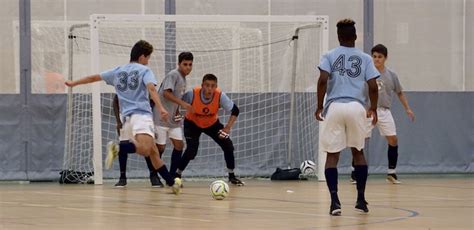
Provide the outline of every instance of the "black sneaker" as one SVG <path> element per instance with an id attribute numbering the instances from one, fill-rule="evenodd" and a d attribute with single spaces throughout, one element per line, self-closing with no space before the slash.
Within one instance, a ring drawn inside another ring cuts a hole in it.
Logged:
<path id="1" fill-rule="evenodd" d="M 392 183 L 393 184 L 399 184 L 401 183 L 398 179 L 396 174 L 394 173 L 392 174 L 387 174 L 387 181 Z"/>
<path id="2" fill-rule="evenodd" d="M 127 184 L 127 179 L 125 178 L 120 178 L 119 180 L 115 185 L 115 187 L 120 187 L 118 188 L 125 187 Z"/>
<path id="3" fill-rule="evenodd" d="M 235 177 L 229 177 L 229 182 L 235 185 L 239 186 L 243 186 L 245 185 L 244 182 L 243 182 L 234 176 Z"/>
<path id="4" fill-rule="evenodd" d="M 350 182 L 353 184 L 354 184 L 358 183 L 356 182 L 355 171 L 352 171 L 351 174 L 350 178 Z"/>
<path id="5" fill-rule="evenodd" d="M 150 178 L 151 186 L 154 187 L 164 187 L 164 186 L 160 179 L 157 175 L 150 175 L 149 180 Z"/>
<path id="6" fill-rule="evenodd" d="M 355 210 L 362 213 L 368 213 L 369 211 L 368 207 L 367 206 L 368 202 L 364 200 L 360 201 L 357 201 L 356 205 L 355 206 Z"/>
<path id="7" fill-rule="evenodd" d="M 340 216 L 342 211 L 341 210 L 341 204 L 338 202 L 331 202 L 330 210 L 329 214 L 332 216 Z"/>

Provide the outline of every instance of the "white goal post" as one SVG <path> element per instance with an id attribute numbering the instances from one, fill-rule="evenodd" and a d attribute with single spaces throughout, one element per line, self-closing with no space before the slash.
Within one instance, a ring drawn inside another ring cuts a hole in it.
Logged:
<path id="1" fill-rule="evenodd" d="M 289 117 L 287 134 L 282 135 L 288 137 L 281 148 L 287 148 L 286 162 L 288 166 L 299 167 L 295 163 L 295 153 L 299 141 L 307 140 L 307 145 L 319 146 L 317 129 L 313 124 L 317 124 L 313 115 L 315 107 L 317 65 L 321 54 L 328 50 L 328 17 L 311 15 L 299 16 L 223 15 L 118 15 L 96 14 L 90 16 L 89 26 L 90 44 L 90 73 L 99 73 L 109 67 L 112 62 L 104 64 L 102 56 L 105 48 L 101 48 L 102 44 L 107 44 L 103 31 L 111 31 L 110 39 L 121 35 L 116 28 L 141 28 L 145 41 L 149 35 L 146 28 L 167 28 L 167 23 L 173 22 L 175 39 L 178 39 L 180 28 L 196 28 L 194 40 L 184 40 L 194 45 L 168 48 L 166 42 L 156 46 L 152 43 L 159 52 L 177 54 L 183 49 L 193 52 L 200 45 L 206 50 L 198 50 L 195 55 L 212 53 L 218 51 L 199 44 L 207 35 L 209 40 L 215 39 L 227 48 L 215 57 L 210 57 L 202 68 L 208 68 L 215 71 L 213 68 L 220 68 L 226 76 L 220 84 L 226 92 L 235 93 L 244 105 L 263 106 L 272 94 L 282 94 L 289 95 L 288 110 Z M 103 94 L 114 92 L 111 88 L 102 83 L 96 83 L 91 86 L 92 120 L 92 152 L 94 184 L 103 184 L 103 170 L 104 138 L 102 106 Z M 301 159 L 310 158 L 318 161 L 318 180 L 324 180 L 324 170 L 325 154 L 302 146 L 302 150 L 310 149 L 312 153 L 306 153 Z M 251 115 L 249 111 L 248 118 L 240 127 L 239 138 L 243 140 L 253 129 Z M 256 23 L 263 24 L 275 31 L 270 34 L 274 39 L 267 41 Z M 262 142 L 268 143 L 266 148 L 271 148 L 272 140 L 250 140 L 246 143 L 249 147 Z M 188 89 L 196 84 L 201 75 L 188 82 Z M 263 116 L 267 110 L 274 114 L 275 108 L 266 107 L 258 116 Z M 264 160 L 265 156 L 247 156 L 255 161 Z M 221 66 L 214 67 L 214 58 L 222 59 Z M 155 75 L 162 81 L 163 65 Z M 110 47 L 108 55 L 113 56 L 114 49 Z M 265 119 L 282 119 L 269 116 Z M 288 83 L 276 84 L 287 79 Z M 315 51 L 306 51 L 311 49 L 314 44 Z M 72 132 L 69 126 L 67 136 Z M 213 38 L 220 35 L 226 38 Z M 129 60 L 123 59 L 121 65 Z M 279 75 L 286 76 L 279 80 Z M 214 26 L 208 28 L 207 23 Z M 305 137 L 305 132 L 317 132 L 309 133 Z M 255 99 L 256 95 L 262 100 Z M 275 50 L 279 43 L 279 50 Z M 312 109 L 310 114 L 307 109 Z M 196 75 L 202 72 L 196 71 Z"/>

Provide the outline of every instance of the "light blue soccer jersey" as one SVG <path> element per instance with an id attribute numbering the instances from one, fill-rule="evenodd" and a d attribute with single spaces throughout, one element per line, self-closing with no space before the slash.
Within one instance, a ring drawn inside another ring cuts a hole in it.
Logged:
<path id="1" fill-rule="evenodd" d="M 357 101 L 366 107 L 368 102 L 366 87 L 367 81 L 374 78 L 377 78 L 380 74 L 374 66 L 372 58 L 358 49 L 353 47 L 346 47 L 340 46 L 331 50 L 322 56 L 318 69 L 328 72 L 330 74 L 327 87 L 327 93 L 325 101 L 325 112 L 332 102 L 344 102 Z"/>
<path id="2" fill-rule="evenodd" d="M 107 84 L 115 87 L 116 93 L 119 99 L 120 112 L 122 116 L 128 116 L 134 114 L 148 114 L 152 115 L 152 111 L 149 100 L 149 93 L 146 85 L 150 83 L 157 85 L 157 82 L 153 73 L 147 66 L 137 63 L 130 63 L 101 73 L 100 76 Z"/>

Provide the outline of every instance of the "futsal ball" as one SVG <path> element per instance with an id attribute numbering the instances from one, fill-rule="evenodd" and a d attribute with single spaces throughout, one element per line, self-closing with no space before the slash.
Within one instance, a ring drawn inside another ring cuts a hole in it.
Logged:
<path id="1" fill-rule="evenodd" d="M 222 180 L 219 180 L 212 182 L 210 186 L 210 192 L 212 197 L 217 200 L 222 200 L 226 197 L 228 196 L 230 190 L 228 184 Z"/>
<path id="2" fill-rule="evenodd" d="M 301 173 L 306 176 L 315 175 L 316 171 L 316 165 L 313 161 L 309 160 L 305 160 L 300 166 Z"/>

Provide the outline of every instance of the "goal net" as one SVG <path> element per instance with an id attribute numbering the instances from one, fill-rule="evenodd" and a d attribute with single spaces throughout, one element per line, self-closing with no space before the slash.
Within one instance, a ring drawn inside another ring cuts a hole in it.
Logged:
<path id="1" fill-rule="evenodd" d="M 193 70 L 187 80 L 187 90 L 201 83 L 203 74 L 212 73 L 218 77 L 218 85 L 239 107 L 241 112 L 231 132 L 231 137 L 235 146 L 236 174 L 243 176 L 269 176 L 278 167 L 298 167 L 303 160 L 311 160 L 318 162 L 318 125 L 313 115 L 316 108 L 316 96 L 317 66 L 322 53 L 327 50 L 327 16 L 204 16 L 182 15 L 92 15 L 88 25 L 75 25 L 70 28 L 69 41 L 69 79 L 77 79 L 92 73 L 97 73 L 128 62 L 131 48 L 135 42 L 141 39 L 149 41 L 155 48 L 149 64 L 160 84 L 166 73 L 176 67 L 178 53 L 188 50 L 194 54 Z M 101 83 L 76 87 L 68 91 L 68 112 L 66 134 L 66 144 L 63 169 L 73 173 L 79 172 L 94 175 L 95 183 L 101 184 L 103 178 L 116 178 L 120 175 L 117 161 L 111 170 L 102 170 L 108 140 L 118 141 L 112 105 L 114 88 Z M 218 177 L 226 175 L 223 151 L 207 135 L 202 135 L 198 155 L 189 165 L 184 173 L 185 177 Z M 128 157 L 127 174 L 128 178 L 146 178 L 149 174 L 144 158 L 135 154 Z M 172 147 L 168 142 L 164 159 L 168 165 Z M 220 111 L 220 121 L 226 124 L 229 114 Z"/>

